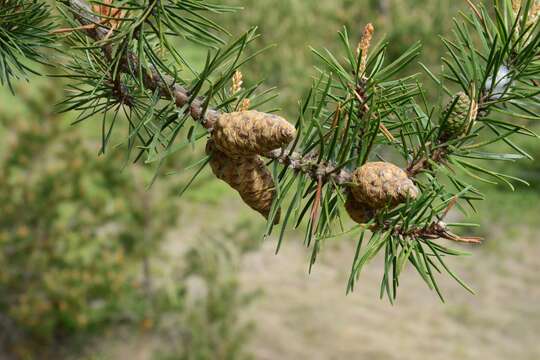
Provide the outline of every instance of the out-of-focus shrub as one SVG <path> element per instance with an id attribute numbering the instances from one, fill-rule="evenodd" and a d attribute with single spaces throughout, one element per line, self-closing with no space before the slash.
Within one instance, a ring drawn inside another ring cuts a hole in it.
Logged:
<path id="1" fill-rule="evenodd" d="M 133 167 L 122 170 L 126 156 L 120 152 L 101 157 L 96 156 L 98 145 L 83 142 L 75 129 L 68 127 L 54 111 L 53 107 L 60 87 L 52 81 L 18 97 L 24 99 L 24 112 L 1 112 L 0 121 L 4 125 L 0 163 L 0 306 L 0 339 L 23 357 L 74 334 L 99 333 L 103 325 L 123 321 L 143 321 L 150 310 L 150 302 L 145 302 L 141 277 L 143 264 L 175 222 L 177 214 L 174 198 L 158 188 L 146 191 L 147 177 L 141 168 Z"/>
<path id="2" fill-rule="evenodd" d="M 175 339 L 169 343 L 169 347 L 159 353 L 158 358 L 163 360 L 214 359 L 251 359 L 250 354 L 246 347 L 253 329 L 253 324 L 240 317 L 246 308 L 256 297 L 257 292 L 244 293 L 241 289 L 238 274 L 242 252 L 247 250 L 233 238 L 223 236 L 217 239 L 210 236 L 192 248 L 185 254 L 183 265 L 184 271 L 180 281 L 185 284 L 185 307 L 182 312 L 178 312 L 175 321 L 166 325 L 164 329 L 168 338 Z"/>
<path id="3" fill-rule="evenodd" d="M 0 358 L 3 350 L 20 358 L 34 359 L 42 355 L 52 357 L 65 350 L 91 355 L 86 338 L 97 342 L 110 326 L 123 325 L 174 340 L 164 346 L 160 356 L 173 359 L 241 359 L 249 357 L 245 348 L 252 325 L 239 318 L 254 295 L 241 293 L 237 266 L 243 253 L 258 247 L 261 227 L 246 220 L 222 230 L 222 241 L 206 239 L 186 253 L 178 265 L 176 281 L 158 276 L 159 268 L 175 266 L 159 256 L 160 242 L 178 218 L 177 192 L 181 185 L 169 186 L 165 180 L 148 190 L 147 186 L 153 174 L 148 170 L 136 165 L 125 166 L 125 152 L 119 149 L 98 157 L 99 141 L 83 141 L 79 134 L 80 128 L 67 126 L 63 116 L 57 113 L 54 104 L 60 99 L 61 85 L 52 79 L 21 87 L 9 108 L 4 101 L 0 106 L 0 315 Z M 150 262 L 155 263 L 153 273 L 148 267 Z M 170 169 L 176 164 L 165 164 Z"/>

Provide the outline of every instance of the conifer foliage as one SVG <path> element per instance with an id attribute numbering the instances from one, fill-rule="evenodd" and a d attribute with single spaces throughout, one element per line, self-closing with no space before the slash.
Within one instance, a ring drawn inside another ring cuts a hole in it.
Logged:
<path id="1" fill-rule="evenodd" d="M 52 38 L 48 35 L 52 25 L 48 16 L 50 15 L 47 8 L 44 3 L 33 0 L 0 0 L 0 84 L 8 86 L 13 91 L 11 80 L 27 74 L 33 70 L 23 60 L 28 58 L 37 61 L 43 61 L 45 60 L 40 50 L 51 45 Z"/>
<path id="2" fill-rule="evenodd" d="M 384 259 L 381 295 L 395 300 L 401 272 L 408 266 L 415 269 L 430 288 L 443 297 L 434 275 L 444 271 L 469 289 L 446 265 L 445 258 L 463 253 L 447 247 L 443 240 L 477 244 L 479 238 L 458 236 L 451 229 L 468 225 L 445 223 L 445 217 L 453 207 L 467 214 L 483 196 L 470 179 L 506 184 L 511 189 L 524 180 L 486 168 L 485 160 L 510 161 L 531 157 L 512 140 L 517 136 L 537 137 L 519 119 L 540 120 L 539 92 L 540 76 L 540 2 L 532 0 L 496 0 L 488 6 L 467 1 L 471 10 L 456 18 L 452 36 L 441 38 L 447 49 L 441 73 L 434 73 L 424 65 L 418 65 L 440 89 L 439 101 L 430 104 L 434 94 L 427 94 L 418 75 L 401 76 L 404 67 L 414 67 L 422 46 L 417 42 L 396 59 L 388 59 L 386 42 L 373 43 L 374 26 L 366 25 L 361 39 L 350 39 L 347 28 L 340 32 L 337 40 L 343 44 L 341 53 L 312 49 L 320 64 L 311 90 L 301 99 L 296 121 L 288 121 L 263 108 L 275 95 L 256 86 L 244 88 L 240 68 L 248 61 L 265 61 L 257 52 L 247 55 L 246 48 L 258 36 L 254 28 L 236 39 L 219 25 L 219 17 L 238 9 L 202 0 L 62 0 L 52 12 L 58 15 L 56 29 L 46 36 L 29 36 L 10 23 L 8 15 L 0 17 L 1 34 L 20 46 L 22 55 L 40 62 L 43 52 L 36 52 L 54 35 L 61 52 L 47 59 L 59 63 L 70 82 L 62 110 L 77 112 L 77 122 L 100 116 L 103 130 L 102 152 L 106 152 L 112 131 L 121 126 L 126 129 L 125 146 L 131 159 L 158 165 L 198 141 L 207 142 L 206 155 L 195 166 L 193 181 L 208 163 L 214 174 L 238 191 L 244 202 L 267 218 L 266 236 L 277 232 L 278 251 L 288 228 L 304 228 L 305 244 L 312 249 L 310 269 L 327 239 L 353 234 L 358 237 L 347 290 L 352 291 L 363 267 L 379 253 Z M 3 0 L 3 6 L 22 7 L 33 16 L 24 17 L 37 32 L 50 32 L 41 15 L 45 8 L 20 5 L 31 2 Z M 207 58 L 201 70 L 189 62 L 185 49 L 195 44 L 207 50 Z M 3 62 L 2 79 L 9 79 L 13 67 L 26 70 L 17 61 Z M 498 141 L 507 144 L 508 153 L 491 153 L 485 148 Z M 2 59 L 8 59 L 16 45 L 1 50 Z"/>

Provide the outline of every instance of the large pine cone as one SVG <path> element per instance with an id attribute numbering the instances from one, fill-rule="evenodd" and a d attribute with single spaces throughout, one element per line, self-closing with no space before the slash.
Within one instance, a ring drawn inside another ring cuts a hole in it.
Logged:
<path id="1" fill-rule="evenodd" d="M 451 99 L 443 112 L 441 119 L 442 125 L 440 139 L 445 141 L 458 138 L 468 132 L 477 115 L 477 108 L 476 104 L 472 104 L 471 100 L 468 95 L 463 92 L 459 92 Z M 447 118 L 446 121 L 443 119 Z M 454 103 L 456 104 L 452 107 Z"/>
<path id="2" fill-rule="evenodd" d="M 262 155 L 278 148 L 286 146 L 293 140 L 296 135 L 296 128 L 284 119 L 276 115 L 264 113 L 252 110 L 252 111 L 225 113 L 220 116 L 214 125 L 212 134 L 212 138 L 217 148 L 223 152 L 231 156 L 244 156 L 257 154 Z"/>
<path id="3" fill-rule="evenodd" d="M 354 197 L 358 202 L 366 204 L 371 208 L 378 209 L 384 207 L 387 203 L 393 206 L 403 202 L 409 197 L 413 199 L 417 197 L 419 191 L 412 181 L 402 169 L 390 163 L 382 162 L 369 162 L 358 168 L 353 172 L 351 190 Z"/>
<path id="4" fill-rule="evenodd" d="M 216 148 L 212 141 L 208 141 L 206 148 L 206 153 L 211 156 L 210 161 L 210 165 L 213 172 L 218 178 L 224 181 L 237 191 L 245 203 L 268 219 L 275 194 L 275 187 L 272 176 L 266 167 L 264 161 L 257 155 L 242 157 L 231 157 Z M 280 214 L 278 210 L 274 220 L 275 224 L 279 223 Z"/>
<path id="5" fill-rule="evenodd" d="M 363 224 L 368 222 L 373 218 L 375 211 L 371 208 L 363 203 L 359 202 L 354 198 L 352 194 L 348 193 L 345 204 L 345 208 L 348 214 L 352 220 L 360 224 Z"/>

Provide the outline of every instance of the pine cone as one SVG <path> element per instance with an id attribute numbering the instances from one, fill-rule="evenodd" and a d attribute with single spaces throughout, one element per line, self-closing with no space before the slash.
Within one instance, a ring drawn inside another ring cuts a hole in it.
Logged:
<path id="1" fill-rule="evenodd" d="M 347 199 L 345 203 L 345 208 L 348 214 L 352 220 L 360 224 L 367 223 L 374 215 L 374 210 L 366 205 L 357 201 L 350 193 L 347 195 Z"/>
<path id="2" fill-rule="evenodd" d="M 235 157 L 229 157 L 224 153 L 218 150 L 213 142 L 209 140 L 206 145 L 206 154 L 211 156 L 209 163 L 214 174 L 217 178 L 224 181 L 228 184 L 235 189 L 237 189 L 240 183 L 240 179 L 238 175 L 238 168 L 243 159 Z"/>
<path id="3" fill-rule="evenodd" d="M 371 208 L 378 209 L 383 207 L 388 203 L 391 205 L 396 205 L 404 201 L 409 197 L 415 199 L 418 194 L 418 189 L 408 177 L 405 171 L 390 163 L 382 162 L 369 162 L 354 171 L 352 178 L 353 185 L 351 187 L 352 194 L 357 201 L 361 203 L 368 204 Z"/>
<path id="4" fill-rule="evenodd" d="M 296 134 L 296 128 L 284 119 L 276 115 L 268 114 L 252 110 L 240 112 L 226 113 L 220 116 L 214 125 L 212 137 L 217 148 L 229 155 L 234 156 L 244 156 L 257 154 L 262 155 L 278 148 L 286 146 L 293 140 Z"/>
<path id="5" fill-rule="evenodd" d="M 242 157 L 231 157 L 219 150 L 212 141 L 208 141 L 206 148 L 206 153 L 211 156 L 210 165 L 214 174 L 233 188 L 238 191 L 243 201 L 253 209 L 260 213 L 266 218 L 268 218 L 271 208 L 275 193 L 275 187 L 272 176 L 266 167 L 264 161 L 257 155 Z M 278 210 L 274 220 L 275 224 L 279 223 L 280 214 Z"/>
<path id="6" fill-rule="evenodd" d="M 446 141 L 452 139 L 458 138 L 468 132 L 477 115 L 477 108 L 476 104 L 472 104 L 471 100 L 468 95 L 463 92 L 459 92 L 451 99 L 443 113 L 440 121 L 443 122 L 441 130 L 441 140 Z M 448 115 L 447 115 L 450 111 L 452 112 Z M 443 120 L 447 117 L 446 121 Z M 452 107 L 454 103 L 456 104 Z"/>

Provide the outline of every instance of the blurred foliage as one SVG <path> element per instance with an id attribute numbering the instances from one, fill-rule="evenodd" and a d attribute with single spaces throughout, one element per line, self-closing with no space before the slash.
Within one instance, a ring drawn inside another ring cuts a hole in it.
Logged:
<path id="1" fill-rule="evenodd" d="M 246 346 L 253 331 L 254 324 L 242 318 L 242 314 L 259 293 L 257 292 L 244 293 L 241 288 L 238 274 L 241 257 L 244 253 L 257 247 L 257 229 L 245 223 L 240 223 L 233 227 L 237 237 L 232 236 L 227 232 L 217 237 L 210 235 L 188 250 L 183 258 L 180 282 L 186 286 L 185 305 L 182 311 L 177 311 L 173 320 L 163 324 L 161 330 L 165 337 L 173 340 L 156 354 L 160 360 L 176 360 L 247 359 L 251 358 Z"/>
<path id="2" fill-rule="evenodd" d="M 132 165 L 125 167 L 125 153 L 119 147 L 98 158 L 99 141 L 82 140 L 80 127 L 69 127 L 53 105 L 60 100 L 62 83 L 53 79 L 18 85 L 16 100 L 6 93 L 0 111 L 0 214 L 0 293 L 9 295 L 0 297 L 0 358 L 4 347 L 17 358 L 34 359 L 40 354 L 51 357 L 68 346 L 74 352 L 94 353 L 87 346 L 95 336 L 100 336 L 106 327 L 129 324 L 175 340 L 156 356 L 168 359 L 247 359 L 245 347 L 252 325 L 239 320 L 242 310 L 253 300 L 253 294 L 242 294 L 238 277 L 238 265 L 241 254 L 258 247 L 257 238 L 262 226 L 245 219 L 223 231 L 223 240 L 206 239 L 186 253 L 172 282 L 157 273 L 164 260 L 159 253 L 160 243 L 175 224 L 178 214 L 176 198 L 177 186 L 170 186 L 171 181 L 161 180 L 151 188 L 147 188 L 153 174 L 151 169 Z M 172 170 L 177 164 L 169 160 L 164 166 Z M 193 191 L 208 192 L 204 186 Z M 153 271 L 148 270 L 149 262 L 154 263 Z M 192 161 L 189 155 L 179 162 Z"/>
<path id="3" fill-rule="evenodd" d="M 241 291 L 238 276 L 238 266 L 242 250 L 237 247 L 236 242 L 233 238 L 209 238 L 187 252 L 185 256 L 185 270 L 182 283 L 189 284 L 186 309 L 179 317 L 179 326 L 181 330 L 178 336 L 179 340 L 167 354 L 160 354 L 160 358 L 171 360 L 176 359 L 235 359 L 250 359 L 245 347 L 253 328 L 253 324 L 244 322 L 240 317 L 246 306 L 250 304 L 256 294 L 251 292 L 246 294 Z"/>
<path id="4" fill-rule="evenodd" d="M 440 65 L 440 56 L 445 51 L 438 35 L 449 31 L 453 20 L 448 14 L 457 15 L 457 11 L 466 7 L 465 2 L 442 0 L 427 1 L 421 0 L 334 0 L 330 1 L 292 0 L 261 1 L 255 0 L 225 0 L 223 3 L 242 6 L 243 10 L 236 16 L 221 17 L 219 22 L 233 33 L 244 31 L 253 26 L 257 26 L 261 35 L 249 48 L 256 50 L 269 46 L 273 46 L 254 60 L 242 67 L 246 83 L 251 84 L 265 77 L 267 86 L 278 86 L 280 94 L 279 103 L 289 115 L 296 114 L 299 98 L 309 88 L 316 73 L 311 69 L 318 63 L 309 48 L 327 48 L 332 52 L 338 51 L 340 44 L 336 40 L 338 31 L 345 25 L 350 31 L 351 42 L 359 41 L 364 25 L 371 21 L 375 27 L 375 41 L 389 41 L 389 60 L 395 60 L 410 46 L 417 41 L 421 41 L 423 45 L 422 62 L 432 68 Z M 427 84 L 432 85 L 427 94 L 435 97 L 433 84 Z"/>
<path id="5" fill-rule="evenodd" d="M 42 345 L 47 346 L 72 334 L 98 329 L 103 325 L 119 321 L 142 321 L 149 310 L 148 304 L 140 300 L 144 292 L 141 286 L 141 263 L 148 255 L 157 250 L 159 242 L 175 223 L 178 213 L 173 199 L 162 189 L 145 190 L 148 176 L 135 166 L 121 172 L 123 158 L 114 153 L 98 159 L 91 144 L 84 143 L 75 129 L 67 127 L 51 106 L 60 98 L 61 82 L 50 80 L 30 88 L 21 86 L 18 100 L 23 100 L 26 112 L 20 113 L 6 110 L 0 113 L 1 124 L 6 128 L 3 143 L 3 156 L 0 160 L 0 267 L 0 318 L 5 320 L 0 325 L 0 333 L 23 355 L 30 355 Z"/>

